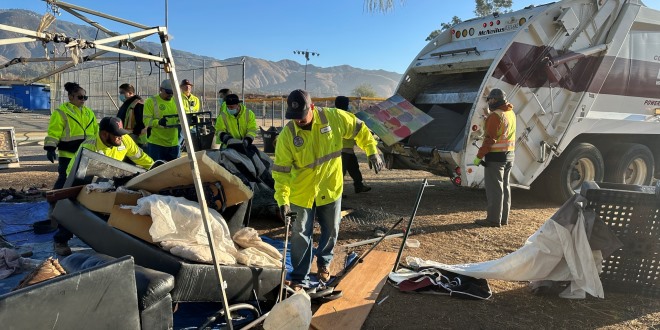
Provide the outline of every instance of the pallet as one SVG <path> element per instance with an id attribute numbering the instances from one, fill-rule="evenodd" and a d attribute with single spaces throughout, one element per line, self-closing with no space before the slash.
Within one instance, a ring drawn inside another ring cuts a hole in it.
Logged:
<path id="1" fill-rule="evenodd" d="M 377 251 L 372 251 L 365 259 L 346 275 L 335 289 L 343 291 L 343 297 L 323 304 L 313 315 L 310 329 L 360 329 L 367 318 L 387 278 L 393 267 L 396 257 L 396 253 Z"/>

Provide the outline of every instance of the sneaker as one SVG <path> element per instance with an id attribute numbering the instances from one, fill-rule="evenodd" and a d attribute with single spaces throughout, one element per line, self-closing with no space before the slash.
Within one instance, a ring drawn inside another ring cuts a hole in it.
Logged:
<path id="1" fill-rule="evenodd" d="M 70 248 L 67 243 L 62 243 L 54 242 L 54 248 L 53 248 L 55 253 L 61 256 L 67 256 L 72 254 L 72 252 Z"/>
<path id="2" fill-rule="evenodd" d="M 370 191 L 372 188 L 368 186 L 364 185 L 360 185 L 362 186 L 356 186 L 355 189 L 355 193 L 359 193 L 366 192 Z"/>
<path id="3" fill-rule="evenodd" d="M 328 267 L 326 266 L 320 266 L 318 270 L 317 275 L 320 281 L 327 283 L 330 279 L 330 272 Z"/>
<path id="4" fill-rule="evenodd" d="M 489 221 L 485 219 L 481 219 L 479 220 L 475 220 L 474 223 L 480 226 L 485 227 L 500 227 L 500 224 Z"/>

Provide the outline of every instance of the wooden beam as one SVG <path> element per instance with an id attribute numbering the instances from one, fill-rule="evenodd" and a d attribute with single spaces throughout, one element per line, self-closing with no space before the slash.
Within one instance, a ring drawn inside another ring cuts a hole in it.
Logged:
<path id="1" fill-rule="evenodd" d="M 310 328 L 319 330 L 332 329 L 360 329 L 367 318 L 394 264 L 396 253 L 377 251 L 372 251 L 368 256 L 342 279 L 336 289 L 343 291 L 343 297 L 323 304 L 313 316 Z"/>

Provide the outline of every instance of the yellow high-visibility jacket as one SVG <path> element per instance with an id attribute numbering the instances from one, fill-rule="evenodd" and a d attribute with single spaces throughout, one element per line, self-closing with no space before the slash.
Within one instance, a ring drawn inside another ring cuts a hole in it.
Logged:
<path id="1" fill-rule="evenodd" d="M 145 169 L 149 169 L 154 163 L 153 159 L 146 154 L 141 148 L 139 148 L 132 138 L 127 134 L 122 136 L 122 145 L 115 147 L 108 147 L 102 142 L 99 135 L 84 141 L 80 146 L 77 153 L 83 148 L 88 149 L 119 161 L 123 161 L 127 157 L 137 165 Z M 66 171 L 67 177 L 75 161 L 71 161 Z"/>
<path id="2" fill-rule="evenodd" d="M 239 104 L 240 107 L 238 113 L 234 115 L 229 114 L 226 104 L 223 103 L 215 124 L 216 136 L 216 143 L 221 144 L 220 135 L 222 132 L 229 133 L 234 139 L 242 139 L 248 136 L 254 140 L 257 134 L 257 127 L 255 113 L 251 110 L 246 108 L 244 104 Z"/>
<path id="3" fill-rule="evenodd" d="M 343 188 L 343 175 L 340 155 L 343 144 L 343 139 L 353 139 L 369 156 L 377 153 L 377 143 L 367 127 L 363 122 L 350 113 L 339 109 L 315 107 L 314 111 L 314 119 L 310 130 L 301 129 L 292 121 L 288 122 L 278 137 L 275 152 L 275 158 L 272 174 L 275 184 L 275 198 L 279 206 L 290 204 L 294 204 L 301 207 L 311 208 L 315 202 L 317 206 L 329 204 L 340 198 Z"/>
<path id="4" fill-rule="evenodd" d="M 199 112 L 200 108 L 200 99 L 191 93 L 189 97 L 184 94 L 182 94 L 182 102 L 184 106 L 184 109 L 185 113 L 190 113 Z"/>
<path id="5" fill-rule="evenodd" d="M 144 123 L 147 128 L 151 128 L 147 141 L 149 143 L 165 147 L 170 147 L 177 146 L 179 133 L 176 127 L 170 128 L 166 128 L 159 125 L 158 123 L 161 118 L 166 115 L 178 115 L 174 97 L 168 101 L 163 100 L 159 94 L 145 99 L 143 110 L 144 116 Z M 172 117 L 168 119 L 168 124 L 173 124 L 178 123 L 178 117 Z"/>
<path id="6" fill-rule="evenodd" d="M 89 137 L 94 136 L 98 133 L 99 127 L 94 113 L 90 108 L 83 106 L 82 109 L 68 102 L 62 104 L 52 112 L 49 122 L 47 136 L 44 141 L 44 148 L 53 147 L 58 148 L 59 157 L 72 158 L 82 142 Z"/>

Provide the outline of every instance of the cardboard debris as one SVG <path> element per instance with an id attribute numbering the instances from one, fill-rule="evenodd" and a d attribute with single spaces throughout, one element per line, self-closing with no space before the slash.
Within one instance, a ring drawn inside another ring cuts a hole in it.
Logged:
<path id="1" fill-rule="evenodd" d="M 109 225 L 150 243 L 154 244 L 150 234 L 149 235 L 149 230 L 152 224 L 152 220 L 150 216 L 140 215 L 133 214 L 131 210 L 121 209 L 119 205 L 113 205 L 108 222 Z"/>
<path id="2" fill-rule="evenodd" d="M 95 191 L 87 192 L 86 189 L 82 189 L 77 196 L 77 201 L 90 210 L 101 213 L 110 214 L 114 205 L 136 205 L 138 199 L 142 197 L 140 193 L 112 192 L 103 192 Z"/>
<path id="3" fill-rule="evenodd" d="M 130 180 L 126 185 L 127 189 L 138 190 L 143 189 L 153 193 L 157 193 L 162 190 L 176 187 L 180 187 L 193 185 L 193 178 L 191 168 L 187 157 L 183 157 L 167 163 L 140 175 Z M 207 151 L 200 151 L 195 153 L 197 160 L 202 183 L 208 183 L 221 182 L 227 197 L 227 206 L 231 206 L 239 204 L 252 198 L 253 194 L 249 187 L 244 184 L 238 177 L 232 174 L 216 162 L 206 155 Z"/>

